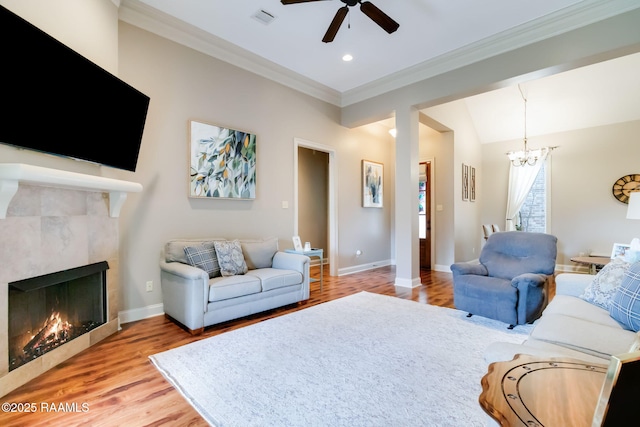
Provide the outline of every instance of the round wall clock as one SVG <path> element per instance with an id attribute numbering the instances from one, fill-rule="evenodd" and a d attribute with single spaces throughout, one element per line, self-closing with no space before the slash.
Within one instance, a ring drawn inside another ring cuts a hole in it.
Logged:
<path id="1" fill-rule="evenodd" d="M 630 174 L 622 177 L 615 181 L 612 187 L 612 191 L 615 198 L 624 203 L 628 204 L 629 198 L 630 193 L 636 191 L 640 191 L 640 174 Z"/>

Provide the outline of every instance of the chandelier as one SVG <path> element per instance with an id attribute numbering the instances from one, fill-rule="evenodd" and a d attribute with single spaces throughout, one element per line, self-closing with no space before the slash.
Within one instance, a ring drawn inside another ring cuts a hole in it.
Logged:
<path id="1" fill-rule="evenodd" d="M 546 147 L 532 150 L 528 148 L 527 143 L 528 143 L 527 134 L 527 100 L 520 85 L 517 85 L 524 103 L 524 136 L 523 140 L 524 144 L 524 150 L 518 151 L 511 151 L 507 153 L 508 158 L 513 166 L 518 167 L 526 165 L 532 166 L 535 165 L 540 158 L 545 158 L 548 153 L 558 147 Z"/>

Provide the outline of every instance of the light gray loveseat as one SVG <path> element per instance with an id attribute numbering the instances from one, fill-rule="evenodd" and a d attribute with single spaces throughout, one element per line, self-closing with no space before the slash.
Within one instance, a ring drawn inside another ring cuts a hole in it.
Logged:
<path id="1" fill-rule="evenodd" d="M 194 248 L 207 257 L 213 253 L 214 260 L 206 259 L 210 265 L 219 266 L 213 249 L 216 242 L 232 242 L 222 238 L 202 238 L 172 240 L 166 243 L 160 262 L 162 291 L 165 314 L 180 323 L 193 334 L 201 333 L 204 327 L 305 300 L 309 299 L 309 258 L 302 255 L 280 252 L 276 238 L 251 240 L 247 239 L 235 240 L 240 244 L 247 271 L 243 274 L 221 275 L 213 269 L 207 273 L 200 264 L 191 265 L 184 248 L 193 253 Z"/>
<path id="2" fill-rule="evenodd" d="M 635 332 L 627 329 L 611 317 L 609 310 L 601 307 L 607 303 L 600 300 L 598 305 L 581 297 L 594 281 L 595 276 L 586 274 L 564 273 L 556 276 L 556 294 L 541 316 L 534 324 L 534 328 L 525 342 L 521 344 L 498 342 L 490 344 L 483 355 L 487 363 L 512 360 L 516 354 L 526 354 L 543 357 L 568 357 L 584 360 L 590 363 L 609 364 L 610 356 L 637 351 L 640 343 Z M 614 289 L 608 291 L 613 294 Z"/>

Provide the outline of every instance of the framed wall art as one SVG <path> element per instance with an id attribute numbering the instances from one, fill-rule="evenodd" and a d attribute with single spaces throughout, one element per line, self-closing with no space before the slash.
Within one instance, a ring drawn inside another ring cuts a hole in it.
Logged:
<path id="1" fill-rule="evenodd" d="M 462 164 L 462 200 L 465 201 L 469 200 L 469 166 L 465 164 Z"/>
<path id="2" fill-rule="evenodd" d="M 379 208 L 383 207 L 383 164 L 366 160 L 362 160 L 362 207 L 374 207 Z"/>
<path id="3" fill-rule="evenodd" d="M 256 199 L 256 135 L 247 132 L 194 121 L 190 121 L 189 127 L 190 151 L 190 163 L 189 196 L 197 198 L 240 199 Z"/>
<path id="4" fill-rule="evenodd" d="M 469 186 L 469 198 L 472 203 L 476 200 L 476 182 L 475 167 L 470 167 L 470 173 L 469 177 L 470 181 Z"/>

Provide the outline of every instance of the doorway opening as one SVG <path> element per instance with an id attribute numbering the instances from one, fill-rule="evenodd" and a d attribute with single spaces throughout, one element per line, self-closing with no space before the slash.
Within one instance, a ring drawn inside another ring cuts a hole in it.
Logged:
<path id="1" fill-rule="evenodd" d="M 326 146 L 298 138 L 294 138 L 294 235 L 300 236 L 303 241 L 310 241 L 313 247 L 321 247 L 324 251 L 324 257 L 329 263 L 329 274 L 333 276 L 337 275 L 337 205 L 336 176 L 337 171 L 335 150 Z M 304 235 L 302 231 L 311 229 L 316 226 L 318 230 L 307 232 L 312 236 L 325 236 L 326 247 L 322 247 L 322 237 L 318 237 L 318 242 Z M 319 206 L 322 213 L 313 213 L 314 208 Z M 319 184 L 318 178 L 320 174 L 324 176 Z M 322 161 L 327 162 L 322 166 Z"/>
<path id="2" fill-rule="evenodd" d="M 431 161 L 420 162 L 419 167 L 419 175 L 418 204 L 419 208 L 418 217 L 419 223 L 420 255 L 420 269 L 431 270 L 431 180 Z"/>

